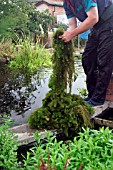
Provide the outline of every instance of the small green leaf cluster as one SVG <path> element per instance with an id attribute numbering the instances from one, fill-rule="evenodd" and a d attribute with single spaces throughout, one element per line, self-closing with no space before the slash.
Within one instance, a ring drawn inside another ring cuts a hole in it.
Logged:
<path id="1" fill-rule="evenodd" d="M 16 141 L 17 137 L 14 136 L 12 132 L 13 131 L 8 130 L 9 126 L 9 122 L 8 121 L 4 124 L 6 125 L 1 126 L 0 129 L 0 169 L 7 170 L 14 170 L 18 169 L 18 165 L 19 165 L 17 162 L 17 151 L 16 153 L 17 147 L 18 145 Z"/>
<path id="2" fill-rule="evenodd" d="M 76 137 L 75 136 L 74 141 L 68 141 L 68 145 L 64 142 L 63 141 L 57 142 L 55 138 L 50 136 L 49 132 L 48 134 L 47 132 L 47 143 L 45 144 L 41 144 L 40 141 L 40 137 L 37 131 L 36 135 L 36 139 L 38 143 L 36 147 L 34 149 L 33 148 L 31 153 L 28 153 L 27 158 L 24 163 L 25 169 L 28 170 L 36 170 L 34 169 L 47 170 L 51 169 L 54 170 L 76 170 L 80 169 L 87 170 L 113 170 L 113 131 L 108 128 L 101 127 L 99 131 L 90 129 L 89 128 L 85 129 L 83 129 L 83 132 L 78 134 L 80 135 Z"/>
<path id="3" fill-rule="evenodd" d="M 80 88 L 76 89 L 78 90 L 80 95 L 83 97 L 84 97 L 88 96 L 87 91 L 85 88 Z"/>

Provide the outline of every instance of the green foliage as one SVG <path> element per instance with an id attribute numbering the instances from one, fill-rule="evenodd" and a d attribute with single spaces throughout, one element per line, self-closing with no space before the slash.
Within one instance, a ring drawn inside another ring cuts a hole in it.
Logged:
<path id="1" fill-rule="evenodd" d="M 86 128 L 85 130 L 83 127 L 82 132 L 81 132 L 75 137 L 73 141 L 69 141 L 63 142 L 64 141 L 57 142 L 54 135 L 52 138 L 50 132 L 46 132 L 47 142 L 42 144 L 41 141 L 41 137 L 37 130 L 36 134 L 35 132 L 35 136 L 37 143 L 38 144 L 29 151 L 31 152 L 27 152 L 27 158 L 23 160 L 23 162 L 20 166 L 20 162 L 17 161 L 17 154 L 16 152 L 18 144 L 17 145 L 16 139 L 10 130 L 8 130 L 9 126 L 9 122 L 8 121 L 2 126 L 0 126 L 0 169 L 3 170 L 18 170 L 16 169 L 25 170 L 50 170 L 48 169 L 55 170 L 72 170 L 72 169 L 76 170 L 80 169 L 89 170 L 113 170 L 113 131 L 108 128 L 103 128 L 105 127 L 100 128 L 99 131 L 92 129 Z"/>
<path id="2" fill-rule="evenodd" d="M 13 131 L 8 130 L 9 126 L 9 122 L 7 121 L 8 122 L 4 124 L 6 125 L 0 126 L 0 169 L 7 170 L 14 170 L 18 169 L 17 156 L 17 152 L 16 154 L 17 147 L 18 145 L 16 141 L 17 137 L 14 136 L 12 132 Z"/>
<path id="3" fill-rule="evenodd" d="M 68 26 L 67 25 L 60 22 L 58 22 L 58 23 L 54 25 L 54 27 L 60 29 L 58 28 L 62 29 L 61 28 L 65 31 L 67 30 Z"/>
<path id="4" fill-rule="evenodd" d="M 61 29 L 59 29 L 54 33 L 53 38 L 53 48 L 54 48 L 52 60 L 53 64 L 53 74 L 52 74 L 50 79 L 49 86 L 51 89 L 55 90 L 59 89 L 63 91 L 66 91 L 68 86 L 69 86 L 69 92 L 71 92 L 71 88 L 73 79 L 72 78 L 75 72 L 74 63 L 74 58 L 73 54 L 74 50 L 72 41 L 66 43 L 61 39 L 58 37 L 63 34 L 63 30 Z"/>
<path id="5" fill-rule="evenodd" d="M 44 32 L 46 35 L 48 31 L 48 27 L 53 25 L 54 18 L 47 10 L 43 12 L 36 11 L 36 6 L 28 1 L 28 0 L 21 1 L 17 0 L 16 1 L 14 0 L 0 0 L 0 39 L 4 38 L 2 37 L 9 38 L 9 37 L 11 38 L 16 42 L 21 34 L 20 33 L 20 32 L 24 34 L 24 35 L 28 35 L 29 32 L 32 32 L 39 35 L 41 34 L 41 30 L 39 25 L 41 24 Z"/>
<path id="6" fill-rule="evenodd" d="M 71 143 L 70 146 L 70 151 L 71 149 L 70 156 L 73 158 L 71 159 L 70 160 L 70 168 L 72 169 L 76 166 L 81 165 L 79 164 L 83 163 L 83 169 L 86 170 L 112 170 L 113 168 L 113 132 L 108 128 L 104 129 L 104 127 L 99 130 L 100 131 L 87 129 L 86 131 L 84 128 L 84 133 L 79 133 L 79 139 L 77 138 L 74 139 L 74 143 Z"/>
<path id="7" fill-rule="evenodd" d="M 79 88 L 77 89 L 82 97 L 84 97 L 88 96 L 87 91 L 85 88 Z"/>
<path id="8" fill-rule="evenodd" d="M 56 137 L 50 137 L 50 133 L 47 132 L 46 134 L 47 136 L 47 143 L 41 145 L 40 142 L 40 137 L 38 133 L 35 134 L 38 145 L 37 145 L 34 150 L 33 148 L 31 154 L 29 153 L 27 156 L 27 160 L 25 160 L 24 167 L 25 165 L 25 169 L 30 170 L 34 170 L 34 168 L 40 170 L 64 170 L 68 169 L 66 168 L 68 164 L 67 165 L 68 159 L 68 146 L 66 146 L 61 140 L 59 143 L 55 140 L 54 139 Z M 54 140 L 54 142 L 52 141 Z M 31 156 L 32 154 L 32 158 Z"/>
<path id="9" fill-rule="evenodd" d="M 32 128 L 47 129 L 57 129 L 61 130 L 65 132 L 67 136 L 72 136 L 81 131 L 82 127 L 92 127 L 92 125 L 90 122 L 90 113 L 92 113 L 93 109 L 88 105 L 86 103 L 83 99 L 76 95 L 72 95 L 71 92 L 71 88 L 73 75 L 75 70 L 74 71 L 74 66 L 73 47 L 72 42 L 66 43 L 65 43 L 58 37 L 64 32 L 60 29 L 59 28 L 54 35 L 53 39 L 53 43 L 54 51 L 52 60 L 53 64 L 53 73 L 50 79 L 49 86 L 51 89 L 46 95 L 45 100 L 44 98 L 42 107 L 33 112 L 28 119 L 29 124 Z M 70 89 L 69 92 L 71 93 L 66 93 L 67 88 L 68 84 Z"/>
<path id="10" fill-rule="evenodd" d="M 90 114 L 93 110 L 87 105 L 85 101 L 77 95 L 72 95 L 68 93 L 64 92 L 61 93 L 61 91 L 57 92 L 52 90 L 47 93 L 45 98 L 43 101 L 43 106 L 32 113 L 28 119 L 28 121 L 30 125 L 30 127 L 34 128 L 43 129 L 57 129 L 65 132 L 67 136 L 73 136 L 83 129 L 81 128 L 83 127 L 93 127 L 91 123 L 90 122 Z"/>
<path id="11" fill-rule="evenodd" d="M 15 39 L 16 39 L 16 37 L 14 33 L 12 31 L 16 24 L 16 19 L 14 17 L 10 16 L 4 16 L 4 18 L 1 18 L 0 21 L 0 41 L 3 37 L 8 38 L 12 37 L 10 38 Z"/>
<path id="12" fill-rule="evenodd" d="M 26 39 L 23 41 L 20 40 L 18 45 L 17 47 L 18 49 L 14 51 L 15 60 L 13 59 L 9 64 L 11 68 L 15 68 L 23 70 L 26 70 L 32 73 L 36 72 L 38 67 L 43 66 L 50 66 L 51 64 L 51 58 L 50 54 L 44 47 L 37 43 L 38 44 L 35 44 L 31 45 L 31 43 L 30 39 Z"/>
<path id="13" fill-rule="evenodd" d="M 20 29 L 24 31 L 24 32 L 28 30 L 27 27 L 26 27 L 29 20 L 28 16 L 29 12 L 32 12 L 30 11 L 34 10 L 34 6 L 32 4 L 28 3 L 28 1 L 27 0 L 21 1 L 15 0 L 17 1 L 13 0 L 4 0 L 2 1 L 0 0 L 0 33 L 1 39 L 4 37 L 10 37 L 14 39 L 14 40 L 16 39 L 15 30 L 18 29 L 18 30 Z"/>
<path id="14" fill-rule="evenodd" d="M 43 31 L 46 36 L 48 35 L 48 27 L 52 27 L 54 21 L 54 17 L 50 14 L 48 10 L 43 11 L 45 12 L 35 11 L 31 11 L 33 12 L 29 13 L 29 20 L 30 18 L 28 25 L 28 29 L 31 30 L 29 31 L 39 35 L 43 34 L 42 33 L 42 31 L 39 25 L 41 24 Z"/>
<path id="15" fill-rule="evenodd" d="M 79 133 L 79 136 L 75 137 L 73 143 L 72 141 L 68 141 L 68 146 L 67 144 L 62 142 L 62 141 L 58 142 L 54 139 L 53 141 L 54 137 L 50 137 L 50 133 L 47 133 L 47 141 L 49 141 L 45 144 L 41 144 L 40 141 L 40 137 L 38 133 L 38 132 L 35 134 L 37 142 L 38 142 L 37 146 L 33 149 L 31 153 L 28 153 L 27 158 L 27 160 L 25 160 L 24 165 L 26 170 L 35 170 L 33 169 L 48 170 L 50 169 L 55 170 L 76 170 L 80 169 L 87 170 L 113 170 L 113 131 L 108 128 L 102 128 L 101 127 L 99 131 L 87 128 L 87 130 L 83 129 L 83 133 Z"/>

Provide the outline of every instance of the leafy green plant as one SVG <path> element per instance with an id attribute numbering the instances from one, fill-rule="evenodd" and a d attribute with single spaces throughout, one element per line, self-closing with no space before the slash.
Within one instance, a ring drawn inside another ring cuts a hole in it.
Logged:
<path id="1" fill-rule="evenodd" d="M 9 126 L 9 121 L 8 121 L 2 126 L 0 126 L 0 168 L 4 170 L 15 170 L 17 169 L 19 164 L 17 162 L 17 152 L 16 154 L 17 147 L 18 145 L 16 141 L 17 137 L 14 136 L 12 132 L 13 131 L 8 130 Z"/>
<path id="2" fill-rule="evenodd" d="M 44 47 L 37 43 L 38 44 L 35 44 L 31 45 L 32 39 L 31 42 L 29 38 L 25 39 L 27 40 L 21 41 L 21 39 L 17 47 L 19 49 L 15 50 L 15 60 L 13 60 L 10 62 L 10 66 L 11 68 L 15 68 L 23 70 L 28 70 L 32 73 L 36 72 L 37 71 L 37 67 L 44 66 L 50 66 L 51 64 L 51 56 L 49 52 L 50 51 L 47 51 Z"/>
<path id="3" fill-rule="evenodd" d="M 107 170 L 112 170 L 113 168 L 113 161 L 112 163 L 113 157 L 113 131 L 108 128 L 101 127 L 99 131 L 95 130 L 92 130 L 88 128 L 87 129 L 86 131 L 85 128 L 83 133 L 79 133 L 79 138 L 75 137 L 73 142 L 72 144 L 71 142 L 69 147 L 71 151 L 69 155 L 73 158 L 70 158 L 70 167 L 72 170 L 75 166 L 79 166 L 80 163 L 83 163 L 83 169 L 86 170 Z"/>
<path id="4" fill-rule="evenodd" d="M 105 128 L 103 127 L 98 130 L 91 129 L 87 128 L 86 129 L 82 129 L 83 131 L 78 134 L 77 135 L 73 140 L 74 141 L 64 141 L 57 142 L 55 136 L 51 136 L 50 132 L 46 132 L 46 136 L 45 143 L 41 141 L 42 137 L 37 130 L 35 134 L 34 133 L 37 143 L 37 145 L 33 147 L 30 151 L 31 152 L 27 152 L 27 156 L 28 157 L 23 160 L 23 164 L 21 164 L 17 160 L 17 155 L 16 151 L 18 145 L 16 139 L 17 139 L 9 129 L 8 131 L 9 125 L 9 121 L 8 121 L 2 126 L 0 126 L 0 169 L 3 170 L 18 170 L 16 169 L 25 170 L 73 170 L 71 169 L 78 170 L 109 170 L 113 170 L 113 130 L 111 130 L 107 127 Z"/>
<path id="5" fill-rule="evenodd" d="M 38 11 L 34 10 L 36 11 L 31 11 L 31 13 L 29 13 L 29 20 L 28 27 L 31 33 L 32 31 L 34 34 L 41 35 L 42 33 L 42 29 L 41 31 L 40 24 L 41 24 L 43 31 L 43 32 L 45 35 L 46 37 L 48 34 L 48 28 L 53 26 L 54 18 L 55 20 L 54 16 L 51 15 L 48 10 L 43 11 L 43 12 Z"/>
<path id="6" fill-rule="evenodd" d="M 32 170 L 36 169 L 41 170 L 58 170 L 56 169 L 62 170 L 66 170 L 68 165 L 68 148 L 69 147 L 64 144 L 63 145 L 63 141 L 57 142 L 55 138 L 55 135 L 54 137 L 50 137 L 50 133 L 48 132 L 46 133 L 47 139 L 47 143 L 41 144 L 40 141 L 40 137 L 38 133 L 37 131 L 35 135 L 36 136 L 37 146 L 33 149 L 31 149 L 31 153 L 32 154 L 28 153 L 27 158 L 24 163 L 25 169 Z"/>
<path id="7" fill-rule="evenodd" d="M 56 140 L 54 137 L 50 137 L 50 133 L 47 133 L 47 143 L 43 144 L 40 143 L 40 137 L 38 133 L 38 132 L 35 134 L 37 142 L 37 146 L 35 148 L 31 149 L 31 153 L 28 153 L 27 158 L 24 162 L 25 169 L 28 170 L 36 170 L 34 169 L 43 170 L 83 170 L 113 170 L 113 131 L 108 128 L 101 127 L 99 131 L 90 129 L 89 128 L 85 129 L 83 129 L 83 132 L 78 134 L 78 136 L 74 138 L 74 141 L 68 141 L 68 144 L 62 141 L 58 142 Z"/>

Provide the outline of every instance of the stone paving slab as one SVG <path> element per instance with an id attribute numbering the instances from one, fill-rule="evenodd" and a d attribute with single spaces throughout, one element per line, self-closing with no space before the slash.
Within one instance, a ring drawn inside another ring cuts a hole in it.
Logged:
<path id="1" fill-rule="evenodd" d="M 100 116 L 97 115 L 101 115 L 102 112 L 99 113 L 92 117 L 93 118 L 93 122 L 99 126 L 103 126 L 108 127 L 113 129 L 113 121 L 109 119 L 108 117 L 108 119 L 104 118 L 103 118 Z M 103 111 L 106 111 L 102 113 L 104 114 L 108 114 L 108 116 L 109 118 L 109 109 L 112 108 L 113 108 L 113 102 L 109 101 L 105 103 L 106 105 L 104 107 Z"/>
<path id="2" fill-rule="evenodd" d="M 17 142 L 19 142 L 24 143 L 22 142 L 28 143 L 33 142 L 35 139 L 34 135 L 32 134 L 36 132 L 36 129 L 30 129 L 30 128 L 28 124 L 24 124 L 22 125 L 21 125 L 10 128 L 8 129 L 11 130 L 14 134 L 14 135 L 18 136 Z"/>
<path id="3" fill-rule="evenodd" d="M 14 135 L 18 136 L 17 142 L 24 143 L 30 143 L 35 141 L 34 133 L 37 131 L 37 129 L 31 129 L 28 124 L 22 124 L 24 125 L 16 126 L 8 129 L 11 130 L 14 134 Z M 41 136 L 42 139 L 46 137 L 46 134 L 47 130 L 38 130 L 40 137 Z M 51 135 L 56 134 L 56 130 L 52 130 L 47 132 L 50 132 Z"/>
<path id="4" fill-rule="evenodd" d="M 95 113 L 90 117 L 92 118 L 99 115 L 101 113 L 109 107 L 109 101 L 105 101 L 104 105 L 100 106 L 98 106 L 94 107 Z"/>
<path id="5" fill-rule="evenodd" d="M 113 101 L 109 101 L 108 107 L 111 108 L 113 108 Z"/>

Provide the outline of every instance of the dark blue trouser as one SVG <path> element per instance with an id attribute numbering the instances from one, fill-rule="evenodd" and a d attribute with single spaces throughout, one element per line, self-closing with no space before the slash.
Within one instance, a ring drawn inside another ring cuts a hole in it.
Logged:
<path id="1" fill-rule="evenodd" d="M 87 42 L 86 45 L 83 55 L 82 59 L 82 63 L 86 77 L 86 81 L 88 93 L 88 96 L 93 100 L 99 102 L 105 102 L 106 92 L 112 74 L 113 68 L 113 26 L 110 24 L 113 23 L 113 19 L 112 19 L 108 22 L 103 24 L 98 30 L 94 29 L 92 29 Z"/>

